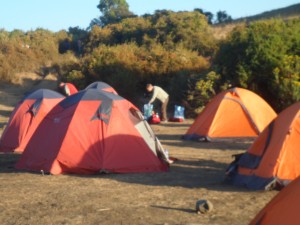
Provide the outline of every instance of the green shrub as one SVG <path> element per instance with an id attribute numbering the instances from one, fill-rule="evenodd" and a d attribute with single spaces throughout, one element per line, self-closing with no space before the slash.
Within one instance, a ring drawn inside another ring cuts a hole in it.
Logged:
<path id="1" fill-rule="evenodd" d="M 195 76 L 189 80 L 189 88 L 187 97 L 187 101 L 185 106 L 187 109 L 187 113 L 191 116 L 195 116 L 201 112 L 205 106 L 216 94 L 219 90 L 219 85 L 221 77 L 220 75 L 213 71 L 212 71 L 205 74 L 200 74 Z"/>
<path id="2" fill-rule="evenodd" d="M 68 82 L 72 83 L 80 90 L 84 89 L 87 85 L 86 80 L 84 74 L 80 71 L 77 70 L 73 70 L 69 72 L 65 77 L 65 81 Z"/>
<path id="3" fill-rule="evenodd" d="M 285 56 L 280 66 L 275 68 L 273 71 L 275 78 L 272 84 L 272 88 L 273 92 L 277 94 L 275 99 L 280 99 L 275 103 L 279 104 L 278 107 L 280 109 L 292 104 L 300 100 L 300 57 L 296 55 L 294 56 Z"/>
<path id="4" fill-rule="evenodd" d="M 133 43 L 114 46 L 110 46 L 102 45 L 95 49 L 91 54 L 86 56 L 83 63 L 84 67 L 83 71 L 87 76 L 90 82 L 97 80 L 100 80 L 108 83 L 112 86 L 123 96 L 131 99 L 144 92 L 145 84 L 150 82 L 162 86 L 168 91 L 172 89 L 170 84 L 174 84 L 174 77 L 181 76 L 181 80 L 186 80 L 183 82 L 186 82 L 191 74 L 201 72 L 209 67 L 208 61 L 204 58 L 200 56 L 195 52 L 181 48 L 181 47 L 174 50 L 166 50 L 161 44 L 155 44 L 150 47 L 140 47 Z M 174 91 L 174 96 L 172 92 L 170 96 L 185 97 L 182 95 L 180 96 L 178 92 Z"/>
<path id="5" fill-rule="evenodd" d="M 288 72 L 284 68 L 287 67 L 283 65 L 287 55 L 292 57 L 299 55 L 300 43 L 300 19 L 286 22 L 281 20 L 270 20 L 251 23 L 249 26 L 241 26 L 234 30 L 230 37 L 220 45 L 220 50 L 217 55 L 215 64 L 222 77 L 223 82 L 230 81 L 235 86 L 247 88 L 261 95 L 278 111 L 280 111 L 298 98 L 297 89 L 293 95 L 286 95 L 286 91 L 287 81 L 281 78 L 288 76 Z M 295 78 L 294 81 L 299 83 L 299 78 Z"/>
<path id="6" fill-rule="evenodd" d="M 217 47 L 215 39 L 213 38 L 211 29 L 207 22 L 206 16 L 196 11 L 192 12 L 183 12 L 161 11 L 157 10 L 154 15 L 149 15 L 142 17 L 137 17 L 125 19 L 116 24 L 110 24 L 102 28 L 94 26 L 90 33 L 89 33 L 84 52 L 89 53 L 102 44 L 113 46 L 133 42 L 139 46 L 145 45 L 149 47 L 150 45 L 157 44 L 163 45 L 165 49 L 175 48 L 180 45 L 184 48 L 192 51 L 196 51 L 201 55 L 210 56 L 216 51 Z"/>
<path id="7" fill-rule="evenodd" d="M 57 61 L 60 56 L 58 53 L 58 48 L 59 36 L 47 30 L 39 29 L 34 31 L 24 32 L 19 30 L 15 30 L 11 32 L 7 32 L 3 30 L 0 31 L 1 46 L 0 47 L 0 59 L 1 63 L 0 72 L 0 79 L 3 81 L 14 82 L 16 73 L 25 72 L 33 72 L 42 73 L 50 70 L 44 70 L 44 68 L 50 67 L 53 62 Z"/>

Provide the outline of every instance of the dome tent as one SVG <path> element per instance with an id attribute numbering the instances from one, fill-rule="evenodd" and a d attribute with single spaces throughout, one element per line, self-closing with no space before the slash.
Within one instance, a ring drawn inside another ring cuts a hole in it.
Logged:
<path id="1" fill-rule="evenodd" d="M 160 148 L 157 139 L 137 108 L 128 101 L 120 96 L 111 93 L 100 91 L 96 89 L 87 89 L 68 97 L 57 105 L 47 116 L 29 142 L 22 156 L 16 165 L 16 168 L 34 171 L 42 171 L 53 174 L 69 173 L 82 174 L 92 174 L 102 172 L 124 173 L 135 172 L 154 172 L 167 171 L 169 165 L 162 159 L 164 150 Z"/>
<path id="2" fill-rule="evenodd" d="M 250 223 L 249 225 L 270 225 L 279 224 L 298 225 L 300 222 L 299 216 L 300 200 L 300 178 L 298 178 L 292 182 L 286 187 L 282 190 L 262 209 Z"/>
<path id="3" fill-rule="evenodd" d="M 202 112 L 198 116 L 186 133 L 183 138 L 187 140 L 206 140 L 211 141 L 226 138 L 256 138 L 260 133 L 277 115 L 267 102 L 266 102 L 258 95 L 248 90 L 240 88 L 233 88 L 224 91 L 215 96 L 206 106 Z"/>
<path id="4" fill-rule="evenodd" d="M 88 85 L 85 89 L 97 89 L 99 90 L 108 92 L 113 93 L 117 95 L 118 95 L 118 94 L 115 89 L 106 83 L 104 82 L 96 81 L 98 82 L 94 82 Z"/>
<path id="5" fill-rule="evenodd" d="M 6 127 L 1 137 L 0 142 L 0 151 L 3 152 L 22 152 L 27 143 L 31 136 L 34 131 L 50 110 L 59 102 L 64 98 L 64 96 L 54 91 L 46 89 L 39 89 L 25 96 L 17 105 L 11 114 L 10 118 Z"/>
<path id="6" fill-rule="evenodd" d="M 246 186 L 252 189 L 269 189 L 273 187 L 284 186 L 288 183 L 296 178 L 300 175 L 300 153 L 299 149 L 300 143 L 300 101 L 283 110 L 277 117 L 259 136 L 246 152 L 238 157 L 228 168 L 228 180 L 232 183 L 236 185 Z"/>

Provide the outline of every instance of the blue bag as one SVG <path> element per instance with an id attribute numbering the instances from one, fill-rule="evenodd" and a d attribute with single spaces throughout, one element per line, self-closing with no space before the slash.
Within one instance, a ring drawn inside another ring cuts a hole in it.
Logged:
<path id="1" fill-rule="evenodd" d="M 183 119 L 184 119 L 184 112 L 185 108 L 183 106 L 175 105 L 174 118 Z"/>
<path id="2" fill-rule="evenodd" d="M 144 115 L 144 119 L 147 120 L 151 117 L 152 117 L 153 108 L 153 104 L 144 104 L 144 110 L 143 108 Z"/>

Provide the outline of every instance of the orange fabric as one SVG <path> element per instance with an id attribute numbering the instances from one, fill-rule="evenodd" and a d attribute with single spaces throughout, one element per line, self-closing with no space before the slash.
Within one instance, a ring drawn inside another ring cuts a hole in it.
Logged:
<path id="1" fill-rule="evenodd" d="M 240 104 L 230 99 L 225 98 L 220 104 L 209 130 L 208 135 L 210 137 L 252 137 L 257 135 L 257 134 L 246 114 Z"/>
<path id="2" fill-rule="evenodd" d="M 260 97 L 254 93 L 248 90 L 240 88 L 235 88 L 221 92 L 217 95 L 209 102 L 205 108 L 199 115 L 189 129 L 186 134 L 195 134 L 201 136 L 206 136 L 212 138 L 241 137 L 256 137 L 276 116 L 276 114 L 272 108 Z"/>
<path id="3" fill-rule="evenodd" d="M 240 88 L 237 88 L 237 92 L 239 97 L 245 106 L 248 110 L 259 131 L 262 132 L 265 128 L 277 115 L 267 102 L 258 95 L 248 90 Z"/>
<path id="4" fill-rule="evenodd" d="M 292 113 L 290 112 L 294 111 L 294 115 L 286 115 L 282 116 L 284 120 L 281 124 L 288 123 L 287 117 L 294 118 L 289 124 L 290 126 L 285 130 L 286 132 L 284 133 L 284 130 L 274 138 L 277 139 L 277 142 L 281 141 L 282 145 L 278 159 L 274 170 L 277 176 L 282 179 L 292 180 L 300 175 L 300 156 L 299 152 L 300 140 L 300 115 L 299 111 L 300 107 L 299 103 L 290 108 L 292 109 L 287 112 Z M 283 128 L 280 126 L 279 130 Z M 277 147 L 281 146 L 279 144 Z"/>
<path id="5" fill-rule="evenodd" d="M 250 223 L 249 225 L 270 225 L 279 224 L 298 225 L 300 222 L 299 216 L 300 200 L 300 178 L 299 177 L 282 190 L 262 209 Z"/>
<path id="6" fill-rule="evenodd" d="M 300 102 L 298 102 L 289 107 L 279 114 L 274 123 L 270 141 L 260 162 L 258 168 L 254 169 L 239 168 L 239 174 L 251 174 L 265 178 L 276 177 L 281 180 L 292 180 L 300 175 L 300 154 L 299 150 L 300 142 Z M 254 155 L 261 156 L 266 145 L 267 137 L 270 131 L 270 128 L 266 128 L 263 132 L 250 147 L 247 152 Z"/>

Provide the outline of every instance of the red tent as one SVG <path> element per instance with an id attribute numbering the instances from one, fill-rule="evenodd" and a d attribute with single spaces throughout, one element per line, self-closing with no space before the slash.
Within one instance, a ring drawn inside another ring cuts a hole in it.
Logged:
<path id="1" fill-rule="evenodd" d="M 142 115 L 138 109 L 127 100 L 117 95 L 107 92 L 100 91 L 96 89 L 86 89 L 68 97 L 62 101 L 47 115 L 34 134 L 28 144 L 22 156 L 16 166 L 16 168 L 34 171 L 42 171 L 53 174 L 69 173 L 84 174 L 90 174 L 102 172 L 128 173 L 129 172 L 152 172 L 167 171 L 169 165 L 161 159 L 163 152 L 157 140 L 150 127 L 143 119 Z"/>
<path id="2" fill-rule="evenodd" d="M 15 108 L 11 115 L 8 123 L 1 137 L 0 142 L 0 151 L 3 152 L 14 152 L 12 151 L 22 152 L 27 142 L 30 138 L 32 133 L 43 119 L 48 112 L 60 101 L 64 98 L 64 96 L 54 91 L 45 89 L 39 89 L 29 94 L 22 99 Z"/>
<path id="3" fill-rule="evenodd" d="M 114 88 L 107 84 L 108 83 L 97 81 L 99 82 L 94 82 L 87 86 L 85 89 L 97 89 L 99 90 L 113 93 L 117 95 L 118 94 Z"/>

